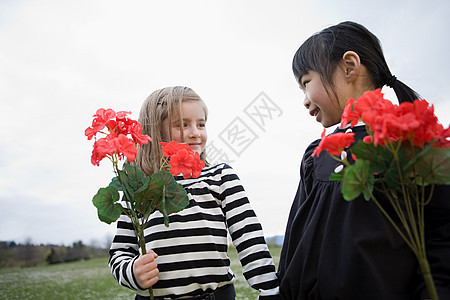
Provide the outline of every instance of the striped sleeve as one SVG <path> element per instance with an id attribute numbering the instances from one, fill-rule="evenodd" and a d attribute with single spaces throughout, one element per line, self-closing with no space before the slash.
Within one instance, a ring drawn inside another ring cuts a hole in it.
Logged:
<path id="1" fill-rule="evenodd" d="M 117 230 L 110 249 L 110 253 L 109 266 L 114 277 L 120 285 L 130 288 L 140 294 L 144 295 L 148 292 L 140 288 L 136 281 L 133 272 L 133 266 L 134 262 L 139 255 L 139 246 L 137 238 L 130 219 L 124 214 L 122 214 L 117 221 Z"/>
<path id="2" fill-rule="evenodd" d="M 260 291 L 259 299 L 279 299 L 279 282 L 277 277 L 274 263 L 266 243 L 261 225 L 255 213 L 250 204 L 240 180 L 231 167 L 226 166 L 223 170 L 222 183 L 219 197 L 222 201 L 222 207 L 226 217 L 226 220 L 233 243 L 237 250 L 238 254 L 243 270 L 243 274 L 250 286 Z"/>

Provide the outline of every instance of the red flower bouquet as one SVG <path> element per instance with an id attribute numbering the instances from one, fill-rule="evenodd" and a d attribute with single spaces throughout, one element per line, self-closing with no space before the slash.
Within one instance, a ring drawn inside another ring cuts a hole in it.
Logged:
<path id="1" fill-rule="evenodd" d="M 434 114 L 434 107 L 424 100 L 415 100 L 414 103 L 406 102 L 396 105 L 385 99 L 380 89 L 375 91 L 367 92 L 357 100 L 349 99 L 342 116 L 341 127 L 345 127 L 348 123 L 352 127 L 361 121 L 365 123 L 369 135 L 352 147 L 351 152 L 355 162 L 350 164 L 345 154 L 341 156 L 341 152 L 355 141 L 352 133 L 326 136 L 322 135 L 322 140 L 312 155 L 318 155 L 323 149 L 346 166 L 338 173 L 333 173 L 329 179 L 342 181 L 342 195 L 345 200 L 350 201 L 362 194 L 366 200 L 373 200 L 381 211 L 412 250 L 419 262 L 427 288 L 432 299 L 439 299 L 426 256 L 424 226 L 424 208 L 431 200 L 435 184 L 450 184 L 450 128 L 444 128 Z M 374 195 L 374 190 L 381 192 L 386 197 L 392 210 L 385 209 Z M 388 211 L 396 212 L 390 215 Z"/>
<path id="2" fill-rule="evenodd" d="M 93 205 L 97 207 L 99 219 L 108 224 L 116 221 L 123 212 L 131 219 L 135 231 L 138 237 L 142 254 L 146 253 L 144 230 L 152 212 L 157 209 L 163 214 L 165 226 L 169 226 L 168 214 L 182 210 L 188 205 L 189 201 L 186 190 L 172 177 L 181 174 L 186 178 L 200 176 L 201 171 L 205 165 L 197 153 L 195 153 L 185 144 L 173 141 L 169 143 L 161 143 L 163 154 L 160 170 L 149 177 L 142 171 L 126 162 L 124 162 L 121 169 L 118 163 L 126 158 L 128 162 L 132 162 L 136 159 L 137 147 L 152 141 L 150 137 L 142 134 L 142 127 L 138 122 L 127 117 L 131 112 L 116 112 L 111 109 L 99 109 L 94 116 L 93 124 L 85 130 L 85 134 L 89 140 L 95 138 L 91 159 L 92 164 L 97 166 L 106 156 L 112 163 L 115 174 L 109 186 L 99 189 L 97 194 L 93 198 Z M 153 299 L 152 288 L 149 289 L 151 299 Z M 123 193 L 122 206 L 119 192 Z M 97 134 L 103 135 L 103 138 L 97 138 Z"/>

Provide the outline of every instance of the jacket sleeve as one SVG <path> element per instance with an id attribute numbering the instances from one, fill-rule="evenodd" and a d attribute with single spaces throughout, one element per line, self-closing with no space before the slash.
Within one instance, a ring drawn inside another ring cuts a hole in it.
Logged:
<path id="1" fill-rule="evenodd" d="M 129 288 L 142 295 L 148 295 L 148 290 L 143 290 L 137 283 L 133 271 L 133 267 L 134 261 L 139 257 L 139 247 L 138 240 L 129 217 L 122 213 L 117 222 L 117 230 L 109 251 L 110 255 L 109 264 L 112 274 L 119 284 Z"/>
<path id="2" fill-rule="evenodd" d="M 249 202 L 243 187 L 238 177 L 230 167 L 226 166 L 223 170 L 219 197 L 222 203 L 222 207 L 233 243 L 237 250 L 238 256 L 242 266 L 243 274 L 250 286 L 260 292 L 259 299 L 271 300 L 281 299 L 279 295 L 279 282 L 275 270 L 275 266 L 264 237 L 262 227 L 258 220 L 256 215 Z"/>

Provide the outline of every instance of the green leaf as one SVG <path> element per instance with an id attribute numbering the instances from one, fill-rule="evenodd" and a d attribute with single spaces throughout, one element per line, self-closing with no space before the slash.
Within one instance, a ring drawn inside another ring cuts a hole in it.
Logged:
<path id="1" fill-rule="evenodd" d="M 440 149 L 433 147 L 416 160 L 415 169 L 419 176 L 423 178 L 425 184 L 450 184 L 450 148 L 442 148 Z"/>
<path id="2" fill-rule="evenodd" d="M 122 206 L 117 202 L 120 197 L 118 191 L 113 187 L 109 186 L 105 188 L 100 188 L 97 193 L 93 198 L 93 203 L 95 207 L 97 207 L 99 219 L 103 222 L 110 224 L 118 219 L 122 212 Z"/>
<path id="3" fill-rule="evenodd" d="M 371 143 L 366 143 L 361 140 L 360 140 L 351 148 L 351 152 L 359 159 L 367 160 L 370 161 L 374 160 L 375 157 L 376 159 L 376 147 Z"/>
<path id="4" fill-rule="evenodd" d="M 400 149 L 398 151 L 399 167 L 403 166 L 400 171 L 401 171 L 403 177 L 407 176 L 407 173 L 408 175 L 410 169 L 408 166 L 409 157 L 408 156 L 408 152 L 405 147 L 400 147 Z"/>
<path id="5" fill-rule="evenodd" d="M 182 185 L 176 182 L 172 175 L 166 171 L 158 171 L 152 175 L 147 187 L 147 188 L 139 191 L 134 194 L 134 198 L 136 205 L 136 209 L 143 213 L 145 217 L 152 213 L 154 209 L 158 209 L 163 214 L 166 227 L 169 224 L 168 215 L 172 213 L 181 211 L 190 203 L 186 192 Z"/>
<path id="6" fill-rule="evenodd" d="M 121 188 L 117 190 L 120 190 L 124 192 L 124 195 L 128 200 L 133 201 L 132 196 L 134 192 L 133 183 L 133 178 L 128 176 L 128 174 L 124 171 L 119 169 L 118 174 L 118 178 L 116 183 L 115 181 L 115 185 L 119 185 Z"/>
<path id="7" fill-rule="evenodd" d="M 432 149 L 432 145 L 431 144 L 427 144 L 423 149 L 421 149 L 418 147 L 413 147 L 413 152 L 415 152 L 416 153 L 411 153 L 411 158 L 409 162 L 407 162 L 404 168 L 405 171 L 409 171 L 414 164 L 416 164 L 416 161 L 419 159 L 429 151 Z"/>
<path id="8" fill-rule="evenodd" d="M 117 190 L 119 191 L 123 191 L 122 187 L 118 178 L 119 177 L 113 177 L 109 185 L 109 186 L 113 187 Z"/>
<path id="9" fill-rule="evenodd" d="M 384 173 L 384 179 L 386 184 L 388 188 L 395 188 L 400 186 L 400 181 L 399 174 L 397 166 L 395 162 L 395 160 L 392 160 L 387 169 Z"/>
<path id="10" fill-rule="evenodd" d="M 124 163 L 123 167 L 126 172 L 128 179 L 128 183 L 131 188 L 135 191 L 136 191 L 142 188 L 142 187 L 146 187 L 150 179 L 150 177 L 146 175 L 143 171 L 138 168 L 127 163 Z"/>
<path id="11" fill-rule="evenodd" d="M 360 140 L 352 147 L 351 151 L 358 159 L 358 160 L 362 159 L 370 162 L 370 173 L 378 173 L 380 174 L 385 172 L 393 158 L 392 153 L 385 147 L 379 145 L 376 147 L 371 143 L 366 143 Z"/>
<path id="12" fill-rule="evenodd" d="M 330 179 L 332 181 L 342 181 L 343 179 L 343 173 L 339 172 L 341 173 L 335 173 L 333 172 L 330 176 L 329 180 Z"/>
<path id="13" fill-rule="evenodd" d="M 365 200 L 368 201 L 369 201 L 371 197 L 371 193 L 373 192 L 374 186 L 375 177 L 374 177 L 373 173 L 370 173 L 368 177 L 367 188 L 368 186 L 369 192 L 367 189 L 363 189 L 362 192 Z"/>
<path id="14" fill-rule="evenodd" d="M 132 196 L 135 191 L 138 191 L 146 188 L 150 179 L 150 177 L 146 175 L 143 171 L 138 168 L 127 163 L 124 163 L 123 170 L 119 170 L 119 175 L 122 182 L 120 182 L 119 177 L 113 177 L 111 183 L 108 185 L 115 188 L 119 191 L 127 191 L 128 195 Z"/>
<path id="15" fill-rule="evenodd" d="M 346 170 L 343 177 L 342 193 L 345 200 L 349 201 L 353 200 L 366 190 L 367 186 L 371 191 L 373 188 L 373 174 L 369 172 L 370 168 L 370 162 L 362 159 L 358 159 L 354 164 L 345 168 Z"/>

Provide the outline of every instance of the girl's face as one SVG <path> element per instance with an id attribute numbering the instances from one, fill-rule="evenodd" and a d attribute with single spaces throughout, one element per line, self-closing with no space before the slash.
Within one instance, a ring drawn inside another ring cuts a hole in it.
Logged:
<path id="1" fill-rule="evenodd" d="M 202 103 L 199 101 L 184 101 L 181 103 L 182 121 L 178 116 L 173 116 L 172 121 L 172 140 L 179 142 L 186 142 L 192 150 L 200 154 L 204 151 L 207 139 L 206 124 L 206 118 Z M 169 126 L 169 121 L 167 117 L 162 123 L 162 139 L 165 141 L 170 141 Z M 182 140 L 181 133 L 183 130 L 184 140 Z"/>
<path id="2" fill-rule="evenodd" d="M 299 81 L 300 87 L 306 96 L 303 103 L 307 110 L 308 109 L 311 116 L 315 117 L 316 121 L 322 124 L 326 128 L 334 125 L 340 122 L 341 116 L 343 112 L 343 107 L 335 97 L 333 93 L 328 94 L 326 91 L 318 73 L 315 71 L 310 70 L 308 73 L 301 77 Z M 335 87 L 341 86 L 336 81 L 338 79 L 337 73 L 341 71 L 338 67 L 333 77 Z M 339 99 L 339 90 L 337 90 L 337 96 Z M 333 99 L 329 97 L 333 95 Z"/>

